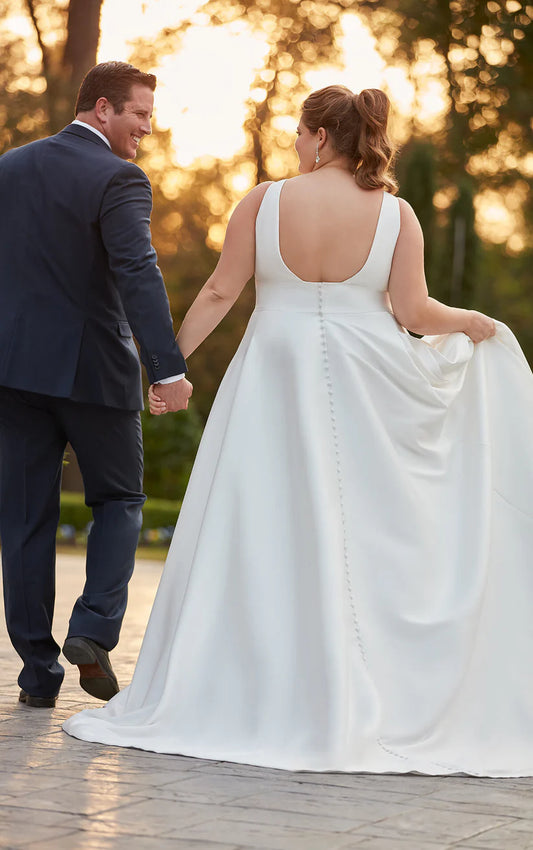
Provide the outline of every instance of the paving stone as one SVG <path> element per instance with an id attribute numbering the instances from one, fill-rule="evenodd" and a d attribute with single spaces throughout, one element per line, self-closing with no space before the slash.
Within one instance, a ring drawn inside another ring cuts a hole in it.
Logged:
<path id="1" fill-rule="evenodd" d="M 55 789 L 51 792 L 42 790 L 39 794 L 31 793 L 23 795 L 13 796 L 10 801 L 10 806 L 25 809 L 37 811 L 43 810 L 75 814 L 88 815 L 97 814 L 117 809 L 129 803 L 131 798 L 126 795 L 117 795 L 101 793 L 98 783 L 93 788 L 90 783 L 84 783 L 74 788 L 67 786 Z"/>
<path id="2" fill-rule="evenodd" d="M 461 811 L 475 813 L 491 813 L 497 810 L 499 814 L 514 817 L 533 818 L 533 795 L 530 781 L 528 785 L 513 789 L 501 787 L 495 782 L 491 785 L 487 784 L 471 785 L 466 783 L 459 787 L 447 786 L 419 800 L 420 807 L 428 806 L 434 808 L 448 808 L 452 805 Z"/>
<path id="3" fill-rule="evenodd" d="M 183 828 L 175 837 L 186 838 L 204 841 L 226 841 L 230 844 L 241 844 L 249 850 L 267 850 L 324 850 L 346 850 L 346 846 L 352 839 L 340 833 L 322 831 L 314 832 L 308 829 L 298 829 L 284 826 L 255 824 L 225 820 L 222 816 L 215 820 Z"/>
<path id="4" fill-rule="evenodd" d="M 233 777 L 205 774 L 200 776 L 188 774 L 174 783 L 167 784 L 158 790 L 161 799 L 176 800 L 183 802 L 202 802 L 209 798 L 210 803 L 217 804 L 231 802 L 248 797 L 256 793 L 260 793 L 264 790 L 268 791 L 271 787 L 267 782 L 253 778 Z"/>
<path id="5" fill-rule="evenodd" d="M 65 663 L 66 678 L 55 710 L 35 710 L 18 703 L 17 679 L 20 662 L 11 647 L 0 618 L 0 847 L 4 850 L 203 850 L 459 850 L 533 850 L 533 778 L 489 780 L 481 778 L 291 772 L 112 747 L 78 741 L 62 733 L 61 722 L 74 712 L 100 704 L 79 689 L 77 669 Z M 161 570 L 160 563 L 139 562 L 133 578 L 122 640 L 112 659 L 122 685 L 129 682 Z M 71 606 L 82 587 L 84 570 L 82 557 L 58 557 L 58 597 L 54 631 L 59 643 L 65 635 Z"/>
<path id="6" fill-rule="evenodd" d="M 0 818 L 0 846 L 5 850 L 14 850 L 14 848 L 25 850 L 32 848 L 42 847 L 43 840 L 51 848 L 62 847 L 74 850 L 79 830 L 71 828 L 51 827 L 44 826 L 40 823 L 30 823 L 24 824 L 4 822 L 1 813 Z M 61 844 L 65 839 L 68 844 Z"/>
<path id="7" fill-rule="evenodd" d="M 240 848 L 226 844 L 207 842 L 186 841 L 179 839 L 166 839 L 159 837 L 146 837 L 136 836 L 133 847 L 131 836 L 120 836 L 106 835 L 77 831 L 61 838 L 55 838 L 42 842 L 29 844 L 25 850 L 242 850 Z"/>
<path id="8" fill-rule="evenodd" d="M 252 807 L 270 809 L 339 818 L 370 823 L 407 811 L 404 804 L 360 800 L 355 793 L 349 797 L 338 798 L 317 794 L 289 793 L 275 790 L 261 795 L 251 796 L 244 799 L 242 804 Z"/>
<path id="9" fill-rule="evenodd" d="M 501 827 L 497 828 L 489 829 L 463 843 L 461 847 L 473 850 L 530 850 L 533 846 L 533 820 L 527 819 L 520 819 Z"/>
<path id="10" fill-rule="evenodd" d="M 419 840 L 410 838 L 403 840 L 396 836 L 392 838 L 368 838 L 354 846 L 356 850 L 451 850 L 452 846 L 455 850 L 456 845 L 436 843 L 427 839 Z M 349 850 L 343 847 L 342 850 Z"/>
<path id="11" fill-rule="evenodd" d="M 382 793 L 384 792 L 420 796 L 434 792 L 439 787 L 439 783 L 447 781 L 455 777 L 429 777 L 417 775 L 397 775 L 387 774 L 383 775 L 367 774 L 335 774 L 331 773 L 321 774 L 297 773 L 299 780 L 302 784 L 316 784 L 328 787 L 354 789 L 360 790 L 365 789 L 370 792 Z"/>
<path id="12" fill-rule="evenodd" d="M 362 826 L 365 822 L 352 817 L 341 818 L 337 815 L 331 816 L 309 812 L 295 812 L 285 809 L 255 808 L 243 800 L 241 805 L 231 805 L 223 804 L 218 809 L 218 816 L 225 821 L 235 821 L 266 826 L 273 825 L 307 830 L 312 835 L 324 832 L 348 832 L 358 826 Z"/>
<path id="13" fill-rule="evenodd" d="M 360 828 L 359 832 L 374 837 L 409 836 L 417 838 L 425 836 L 430 840 L 439 842 L 470 839 L 488 829 L 508 824 L 511 820 L 503 816 L 493 815 L 482 815 L 458 812 L 452 809 L 443 811 L 437 809 L 420 808 L 413 806 L 409 811 Z"/>
<path id="14" fill-rule="evenodd" d="M 49 776 L 52 782 L 57 775 L 73 780 L 101 782 L 120 784 L 125 783 L 133 785 L 137 788 L 142 787 L 153 793 L 154 789 L 163 788 L 168 784 L 176 783 L 181 777 L 186 778 L 191 774 L 164 770 L 158 770 L 148 771 L 140 766 L 136 768 L 133 764 L 122 770 L 120 766 L 110 763 L 101 762 L 83 765 L 68 763 L 57 764 L 52 766 L 48 765 L 33 771 L 31 775 L 38 775 L 44 777 L 43 782 Z"/>
<path id="15" fill-rule="evenodd" d="M 203 805 L 197 804 L 177 803 L 173 801 L 157 799 L 141 800 L 135 802 L 131 796 L 128 804 L 92 817 L 91 822 L 93 830 L 101 832 L 134 835 L 156 835 L 165 837 L 171 834 L 176 837 L 180 837 L 181 830 L 186 827 L 206 821 L 213 817 L 214 807 L 207 801 Z"/>
<path id="16" fill-rule="evenodd" d="M 45 775 L 38 773 L 10 773 L 0 772 L 0 792 L 4 795 L 18 795 L 27 793 L 31 789 L 32 793 L 36 793 L 41 789 L 49 790 L 56 789 L 69 784 L 69 779 L 59 773 L 55 776 Z"/>
<path id="17" fill-rule="evenodd" d="M 19 835 L 26 836 L 29 832 L 33 834 L 32 841 L 37 840 L 39 828 L 61 831 L 63 833 L 76 828 L 78 824 L 78 819 L 69 814 L 53 811 L 43 811 L 29 816 L 28 810 L 13 806 L 9 804 L 3 805 L 0 811 L 0 834 L 3 838 L 7 832 L 11 832 L 13 841 Z"/>

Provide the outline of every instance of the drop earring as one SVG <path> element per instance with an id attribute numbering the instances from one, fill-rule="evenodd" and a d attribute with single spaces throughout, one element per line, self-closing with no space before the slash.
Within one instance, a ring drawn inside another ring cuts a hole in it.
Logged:
<path id="1" fill-rule="evenodd" d="M 319 150 L 318 141 L 316 147 L 316 152 L 315 163 L 317 163 L 317 165 L 320 161 Z"/>

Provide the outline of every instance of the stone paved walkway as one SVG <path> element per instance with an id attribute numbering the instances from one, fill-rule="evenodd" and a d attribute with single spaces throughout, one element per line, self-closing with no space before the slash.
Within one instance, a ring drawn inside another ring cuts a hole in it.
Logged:
<path id="1" fill-rule="evenodd" d="M 0 632 L 0 847 L 27 850 L 352 850 L 443 850 L 450 847 L 477 850 L 523 850 L 533 847 L 533 780 L 484 780 L 452 777 L 442 778 L 328 774 L 299 774 L 114 748 L 72 740 L 61 731 L 61 721 L 75 711 L 96 704 L 78 688 L 75 668 L 69 666 L 56 710 L 30 709 L 17 703 L 19 662 L 7 639 L 2 619 Z M 162 565 L 139 560 L 131 589 L 130 602 L 119 647 L 112 660 L 121 683 L 129 681 Z M 83 560 L 77 556 L 61 556 L 58 567 L 58 601 L 55 625 L 56 639 L 62 643 L 70 608 L 83 582 Z"/>

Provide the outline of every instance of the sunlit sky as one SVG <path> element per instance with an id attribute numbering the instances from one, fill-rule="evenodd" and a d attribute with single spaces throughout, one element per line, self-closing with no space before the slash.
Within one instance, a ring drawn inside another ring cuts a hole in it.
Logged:
<path id="1" fill-rule="evenodd" d="M 156 97 L 156 116 L 159 127 L 172 130 L 178 162 L 185 167 L 204 154 L 229 159 L 245 142 L 242 126 L 245 116 L 245 103 L 255 71 L 261 65 L 267 46 L 260 34 L 253 34 L 242 20 L 221 27 L 207 27 L 201 16 L 197 15 L 198 23 L 187 30 L 177 54 L 163 57 L 156 71 L 159 82 Z M 324 68 L 307 73 L 307 81 L 311 89 L 334 83 L 343 83 L 355 91 L 368 87 L 387 87 L 397 109 L 408 113 L 412 108 L 413 90 L 404 72 L 397 68 L 388 68 L 375 48 L 374 38 L 354 14 L 345 14 L 343 20 L 343 36 L 344 68 Z M 128 59 L 132 41 L 141 35 L 146 38 L 195 14 L 201 4 L 190 0 L 175 2 L 171 0 L 128 0 L 128 11 L 125 17 L 123 0 L 105 0 L 102 13 L 102 34 L 97 60 Z M 419 105 L 428 121 L 441 114 L 444 106 L 442 87 L 437 81 L 432 89 L 430 80 L 424 95 L 425 103 Z M 438 68 L 430 69 L 430 57 L 427 72 L 435 74 Z"/>
<path id="2" fill-rule="evenodd" d="M 155 111 L 156 122 L 163 129 L 171 129 L 177 162 L 185 168 L 204 155 L 228 160 L 243 147 L 245 140 L 243 125 L 246 113 L 245 104 L 256 69 L 261 67 L 267 47 L 261 34 L 251 32 L 242 19 L 226 26 L 208 27 L 205 17 L 198 13 L 201 4 L 192 0 L 128 0 L 127 15 L 124 11 L 124 0 L 104 0 L 98 60 L 129 60 L 132 42 L 140 36 L 149 39 L 165 27 L 171 27 L 192 16 L 195 23 L 186 32 L 175 54 L 162 57 L 154 71 L 158 77 Z M 340 45 L 343 56 L 343 67 L 324 67 L 308 72 L 306 80 L 311 90 L 339 82 L 356 91 L 369 87 L 383 87 L 389 92 L 395 113 L 406 115 L 415 113 L 420 124 L 434 130 L 443 119 L 448 104 L 442 62 L 429 41 L 422 44 L 416 68 L 412 69 L 419 81 L 416 92 L 404 69 L 387 65 L 377 50 L 374 37 L 354 13 L 345 13 L 342 19 L 343 36 Z M 479 232 L 491 241 L 506 242 L 510 249 L 521 250 L 524 238 L 517 233 L 517 215 L 508 206 L 505 198 L 493 192 L 477 198 L 476 215 Z"/>
<path id="3" fill-rule="evenodd" d="M 245 144 L 243 125 L 246 113 L 245 105 L 256 70 L 262 66 L 267 46 L 261 34 L 251 32 L 242 18 L 226 26 L 210 27 L 198 10 L 202 4 L 193 0 L 126 0 L 103 0 L 98 61 L 130 59 L 133 42 L 140 37 L 147 39 L 154 37 L 164 28 L 174 26 L 189 18 L 194 20 L 174 54 L 163 56 L 154 71 L 158 75 L 155 115 L 159 127 L 171 130 L 178 164 L 186 168 L 204 155 L 230 160 Z M 343 67 L 322 67 L 308 72 L 306 80 L 310 90 L 340 82 L 355 91 L 368 87 L 383 87 L 389 92 L 396 116 L 415 115 L 419 128 L 435 131 L 444 119 L 448 103 L 443 63 L 429 39 L 420 43 L 418 59 L 409 79 L 406 69 L 386 64 L 376 48 L 374 37 L 355 14 L 347 11 L 342 18 L 341 51 L 343 55 Z M 524 245 L 523 198 L 517 188 L 504 193 L 484 192 L 476 198 L 476 223 L 481 236 L 494 242 L 505 242 L 511 251 L 520 251 Z M 471 165 L 475 171 L 487 172 L 513 167 L 513 141 L 511 137 L 508 145 L 503 144 L 473 158 Z M 10 29 L 34 41 L 34 33 L 27 12 L 21 3 L 20 12 L 10 18 Z M 28 51 L 28 61 L 40 64 L 40 50 L 36 43 Z M 450 193 L 439 193 L 443 196 L 435 199 L 437 206 L 446 207 L 451 201 Z M 398 141 L 403 143 L 401 121 L 394 124 Z M 293 115 L 284 126 L 290 131 L 297 126 Z M 53 44 L 54 32 L 47 33 L 47 44 Z M 246 191 L 245 178 L 238 191 Z M 411 81 L 417 79 L 416 91 Z"/>

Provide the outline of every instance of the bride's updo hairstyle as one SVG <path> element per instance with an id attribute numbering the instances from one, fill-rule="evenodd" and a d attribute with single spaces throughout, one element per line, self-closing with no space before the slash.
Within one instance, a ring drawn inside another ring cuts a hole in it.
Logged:
<path id="1" fill-rule="evenodd" d="M 360 94 L 353 94 L 346 86 L 334 85 L 313 92 L 303 103 L 302 112 L 302 121 L 311 132 L 316 133 L 321 126 L 327 131 L 332 144 L 337 153 L 348 158 L 352 162 L 355 179 L 358 185 L 365 189 L 384 189 L 393 193 L 399 189 L 391 168 L 394 151 L 387 135 L 387 124 L 390 106 L 390 102 L 386 94 L 380 89 L 363 89 Z"/>

